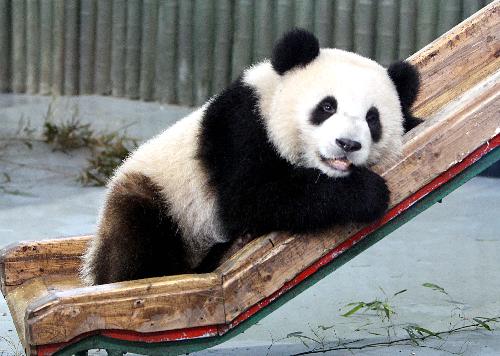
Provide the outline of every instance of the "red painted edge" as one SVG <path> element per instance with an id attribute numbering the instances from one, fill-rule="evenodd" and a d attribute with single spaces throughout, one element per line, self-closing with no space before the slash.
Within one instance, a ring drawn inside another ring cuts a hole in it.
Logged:
<path id="1" fill-rule="evenodd" d="M 104 330 L 82 334 L 69 342 L 56 344 L 42 345 L 36 347 L 37 356 L 48 356 L 64 347 L 81 340 L 88 336 L 97 334 L 126 341 L 136 341 L 152 343 L 156 342 L 175 341 L 216 336 L 224 334 L 252 316 L 321 268 L 332 261 L 338 256 L 360 241 L 365 237 L 398 216 L 427 195 L 449 181 L 495 148 L 500 146 L 500 134 L 497 135 L 475 150 L 460 162 L 453 166 L 391 209 L 378 221 L 364 228 L 340 244 L 304 270 L 291 280 L 287 282 L 278 290 L 268 297 L 260 301 L 239 315 L 231 322 L 227 324 L 154 332 L 145 333 L 123 330 Z"/>

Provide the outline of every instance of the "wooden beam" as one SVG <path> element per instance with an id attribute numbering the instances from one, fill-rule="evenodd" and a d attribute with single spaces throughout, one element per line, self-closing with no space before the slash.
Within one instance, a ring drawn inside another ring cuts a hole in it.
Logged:
<path id="1" fill-rule="evenodd" d="M 498 37 L 500 30 L 500 1 L 493 2 L 410 57 L 409 61 L 413 63 L 419 68 L 422 78 L 422 88 L 414 107 L 418 116 L 426 118 L 467 90 L 497 70 L 500 64 L 500 41 Z"/>
<path id="2" fill-rule="evenodd" d="M 393 166 L 373 167 L 386 179 L 391 192 L 391 207 L 395 206 L 406 197 L 412 194 L 468 155 L 472 151 L 497 134 L 500 127 L 500 71 L 486 80 L 439 111 L 409 137 L 405 145 L 403 158 Z M 227 323 L 231 322 L 243 312 L 263 299 L 269 296 L 307 267 L 365 226 L 352 224 L 348 226 L 336 227 L 325 233 L 305 236 L 276 233 L 259 238 L 216 270 L 222 274 Z"/>
<path id="3" fill-rule="evenodd" d="M 81 287 L 80 282 L 72 278 L 57 278 L 52 280 L 48 277 L 41 278 L 48 292 L 40 287 L 39 278 L 32 279 L 27 285 L 36 287 L 34 293 L 28 294 L 21 292 L 26 288 L 18 288 L 12 292 L 16 295 L 16 304 L 25 306 L 26 343 L 30 345 L 39 345 L 66 342 L 79 335 L 98 330 L 126 330 L 140 332 L 151 332 L 209 325 L 224 323 L 224 309 L 220 276 L 214 273 L 195 275 L 182 275 L 123 282 L 91 287 Z M 20 301 L 24 295 L 27 300 Z"/>
<path id="4" fill-rule="evenodd" d="M 91 237 L 90 235 L 46 240 L 40 241 L 22 241 L 6 247 L 0 250 L 0 274 L 1 290 L 4 295 L 16 287 L 33 278 L 45 275 L 64 274 L 69 274 L 76 275 L 81 263 L 80 259 L 86 248 L 87 244 Z"/>

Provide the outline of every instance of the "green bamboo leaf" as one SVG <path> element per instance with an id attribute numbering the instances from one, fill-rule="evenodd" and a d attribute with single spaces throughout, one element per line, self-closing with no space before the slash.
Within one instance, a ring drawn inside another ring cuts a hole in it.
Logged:
<path id="1" fill-rule="evenodd" d="M 365 307 L 366 304 L 363 302 L 359 302 L 355 307 L 346 312 L 347 313 L 342 314 L 343 317 L 348 317 L 353 314 L 360 310 L 361 308 Z"/>
<path id="2" fill-rule="evenodd" d="M 401 290 L 393 294 L 395 295 L 392 296 L 396 296 L 403 293 L 407 291 L 407 289 L 402 289 L 404 290 Z"/>
<path id="3" fill-rule="evenodd" d="M 298 337 L 302 335 L 304 333 L 301 331 L 294 331 L 296 332 L 292 332 L 286 335 L 286 338 L 294 337 Z"/>
<path id="4" fill-rule="evenodd" d="M 330 326 L 326 326 L 320 325 L 317 327 L 324 331 L 327 330 L 328 330 L 334 327 L 334 325 Z"/>
<path id="5" fill-rule="evenodd" d="M 448 295 L 449 295 L 445 290 L 445 289 L 435 284 L 431 283 L 425 283 L 421 285 L 428 288 L 429 288 L 442 293 Z"/>
<path id="6" fill-rule="evenodd" d="M 492 331 L 491 327 L 484 321 L 479 319 L 480 318 L 473 318 L 474 322 L 475 321 L 482 327 L 489 331 Z"/>
<path id="7" fill-rule="evenodd" d="M 436 338 L 442 339 L 439 335 L 434 332 L 431 331 L 422 327 L 418 326 L 414 326 L 413 328 L 421 335 L 426 334 L 430 336 L 431 336 L 438 337 Z"/>
<path id="8" fill-rule="evenodd" d="M 406 331 L 412 342 L 413 343 L 417 346 L 419 345 L 418 340 L 418 336 L 415 334 L 414 327 L 410 326 L 408 327 L 407 327 L 402 328 Z"/>

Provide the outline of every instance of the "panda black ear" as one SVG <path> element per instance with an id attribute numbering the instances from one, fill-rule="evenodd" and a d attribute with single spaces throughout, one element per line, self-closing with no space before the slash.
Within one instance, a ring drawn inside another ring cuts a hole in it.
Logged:
<path id="1" fill-rule="evenodd" d="M 388 75 L 395 84 L 401 103 L 404 120 L 403 125 L 405 133 L 407 132 L 422 122 L 422 120 L 413 116 L 411 112 L 411 107 L 417 96 L 420 86 L 420 76 L 416 67 L 404 61 L 400 61 L 391 64 L 388 69 Z"/>
<path id="2" fill-rule="evenodd" d="M 396 87 L 401 103 L 404 108 L 410 108 L 417 96 L 420 86 L 420 76 L 416 67 L 405 61 L 398 61 L 390 65 L 387 71 L 389 76 L 394 83 Z"/>
<path id="3" fill-rule="evenodd" d="M 276 72 L 282 75 L 289 70 L 298 66 L 305 66 L 317 57 L 319 53 L 319 41 L 313 34 L 303 29 L 293 29 L 285 34 L 274 46 L 271 63 Z"/>

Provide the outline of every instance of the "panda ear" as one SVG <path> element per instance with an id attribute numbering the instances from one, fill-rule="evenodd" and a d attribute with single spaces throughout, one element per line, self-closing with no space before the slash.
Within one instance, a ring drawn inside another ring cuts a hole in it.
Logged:
<path id="1" fill-rule="evenodd" d="M 417 96 L 420 86 L 420 76 L 418 70 L 412 65 L 404 61 L 399 61 L 390 65 L 388 69 L 388 75 L 395 84 L 401 103 L 404 120 L 403 125 L 405 133 L 407 132 L 422 122 L 422 120 L 413 116 L 411 112 L 411 107 Z"/>
<path id="2" fill-rule="evenodd" d="M 399 62 L 392 63 L 387 70 L 389 76 L 395 85 L 403 108 L 410 108 L 417 96 L 420 86 L 420 76 L 416 67 L 405 61 L 397 61 Z"/>
<path id="3" fill-rule="evenodd" d="M 317 57 L 319 53 L 319 41 L 313 34 L 303 29 L 294 29 L 284 34 L 284 35 L 274 46 L 271 63 L 276 72 L 282 75 L 289 70 L 295 67 L 307 65 Z"/>

